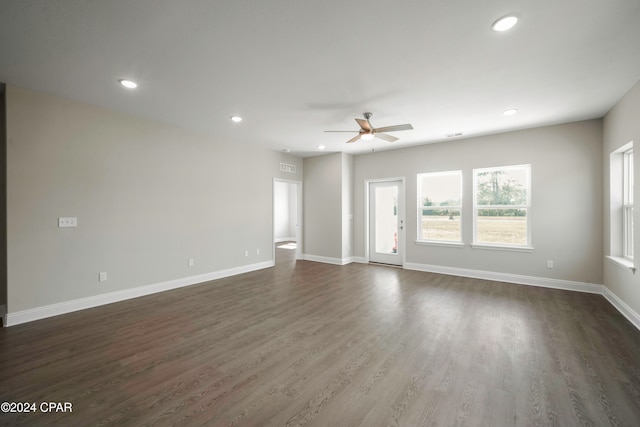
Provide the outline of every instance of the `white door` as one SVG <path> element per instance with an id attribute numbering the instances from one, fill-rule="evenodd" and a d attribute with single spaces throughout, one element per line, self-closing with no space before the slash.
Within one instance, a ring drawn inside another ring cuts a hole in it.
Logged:
<path id="1" fill-rule="evenodd" d="M 403 181 L 388 181 L 384 182 L 369 182 L 369 261 L 395 265 L 403 265 L 403 258 L 404 214 L 403 210 L 404 200 Z"/>

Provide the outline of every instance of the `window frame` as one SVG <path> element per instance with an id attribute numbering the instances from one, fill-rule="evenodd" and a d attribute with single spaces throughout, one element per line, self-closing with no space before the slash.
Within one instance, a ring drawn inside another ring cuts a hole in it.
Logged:
<path id="1" fill-rule="evenodd" d="M 417 222 L 416 243 L 420 244 L 450 246 L 463 246 L 463 208 L 464 204 L 463 199 L 463 170 L 448 170 L 450 171 L 428 172 L 417 174 Z M 422 191 L 422 181 L 424 176 L 450 176 L 455 175 L 459 176 L 459 196 L 460 204 L 455 206 L 438 206 L 428 207 L 434 210 L 454 209 L 459 211 L 459 215 L 460 231 L 458 240 L 432 239 L 424 238 L 422 233 L 423 227 L 423 208 L 424 210 Z"/>
<path id="2" fill-rule="evenodd" d="M 633 213 L 632 206 L 628 203 L 633 201 L 633 186 L 634 176 L 629 176 L 628 172 L 630 163 L 633 159 L 632 153 L 634 141 L 630 141 L 611 152 L 609 158 L 609 252 L 605 257 L 616 266 L 635 274 L 634 258 L 627 256 L 629 247 L 633 256 Z M 635 166 L 631 162 L 632 172 Z"/>
<path id="3" fill-rule="evenodd" d="M 633 145 L 622 153 L 623 159 L 622 168 L 623 180 L 622 227 L 622 257 L 628 261 L 634 263 L 634 243 L 633 239 L 634 231 L 633 217 L 634 207 L 634 199 L 633 195 L 634 187 L 634 168 Z"/>
<path id="4" fill-rule="evenodd" d="M 520 164 L 516 165 L 511 165 L 482 168 L 473 168 L 473 239 L 472 248 L 529 252 L 533 252 L 532 237 L 532 225 L 531 216 L 532 210 L 531 195 L 532 191 L 531 178 L 531 164 Z M 478 205 L 478 180 L 479 174 L 488 172 L 517 170 L 520 169 L 526 169 L 526 175 L 525 181 L 526 189 L 526 197 L 525 204 L 511 205 Z M 526 241 L 524 244 L 488 242 L 478 241 L 478 212 L 483 209 L 524 209 L 526 212 Z"/>

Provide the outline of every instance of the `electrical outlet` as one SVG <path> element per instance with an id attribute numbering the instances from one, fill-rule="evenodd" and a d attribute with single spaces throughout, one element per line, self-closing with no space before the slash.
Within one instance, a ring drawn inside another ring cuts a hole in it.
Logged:
<path id="1" fill-rule="evenodd" d="M 554 268 L 554 261 L 552 260 L 547 260 L 547 268 L 552 269 Z"/>
<path id="2" fill-rule="evenodd" d="M 256 251 L 256 254 L 259 255 L 260 255 L 260 251 L 259 247 Z"/>
<path id="3" fill-rule="evenodd" d="M 100 272 L 99 275 L 99 281 L 102 282 L 107 281 L 107 272 Z"/>
<path id="4" fill-rule="evenodd" d="M 193 257 L 192 259 L 191 257 L 188 261 L 188 265 L 189 267 L 193 267 L 195 264 Z"/>
<path id="5" fill-rule="evenodd" d="M 248 257 L 249 255 L 249 251 L 247 250 L 245 250 L 245 257 Z"/>

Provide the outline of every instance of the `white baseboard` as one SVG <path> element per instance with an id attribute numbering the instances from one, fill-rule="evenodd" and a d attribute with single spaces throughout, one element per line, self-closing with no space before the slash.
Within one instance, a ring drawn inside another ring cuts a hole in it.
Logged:
<path id="1" fill-rule="evenodd" d="M 605 286 L 603 286 L 603 296 L 624 316 L 640 331 L 640 314 L 637 313 L 609 289 Z"/>
<path id="2" fill-rule="evenodd" d="M 302 254 L 302 259 L 309 261 L 319 262 L 324 263 L 336 265 L 345 265 L 353 262 L 351 257 L 347 258 L 337 258 L 320 256 L 307 254 Z"/>
<path id="3" fill-rule="evenodd" d="M 368 263 L 364 257 L 351 257 L 352 261 L 352 262 L 357 263 L 361 263 L 365 264 Z"/>
<path id="4" fill-rule="evenodd" d="M 184 278 L 128 289 L 108 293 L 49 305 L 5 314 L 3 323 L 5 327 L 11 326 L 81 310 L 130 299 L 205 282 L 267 268 L 274 266 L 274 260 L 263 262 Z"/>
<path id="5" fill-rule="evenodd" d="M 424 264 L 414 263 L 406 263 L 404 268 L 410 270 L 436 273 L 496 281 L 558 289 L 598 294 L 602 294 L 604 286 L 599 284 L 595 284 L 589 283 L 547 278 L 486 271 Z"/>
<path id="6" fill-rule="evenodd" d="M 275 244 L 276 243 L 289 242 L 296 242 L 296 237 L 286 237 L 282 238 L 278 238 L 274 239 Z"/>

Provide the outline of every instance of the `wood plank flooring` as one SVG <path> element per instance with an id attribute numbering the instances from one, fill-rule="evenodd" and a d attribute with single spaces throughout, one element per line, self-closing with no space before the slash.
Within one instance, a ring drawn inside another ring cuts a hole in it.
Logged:
<path id="1" fill-rule="evenodd" d="M 29 402 L 71 402 L 73 413 L 0 414 L 0 425 L 127 426 L 167 425 L 276 426 L 640 426 L 640 333 L 601 296 L 357 264 L 338 266 L 293 260 L 293 251 L 278 249 L 277 267 L 0 330 L 0 401 Z"/>

